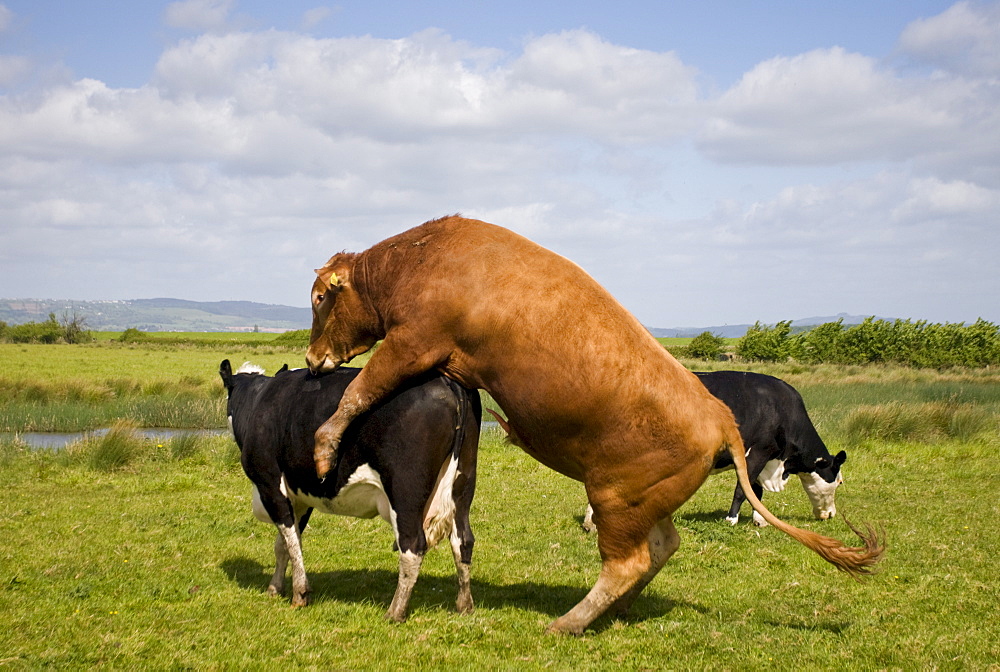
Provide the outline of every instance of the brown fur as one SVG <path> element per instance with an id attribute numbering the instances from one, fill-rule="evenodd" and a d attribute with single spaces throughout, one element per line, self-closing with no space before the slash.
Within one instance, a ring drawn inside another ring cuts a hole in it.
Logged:
<path id="1" fill-rule="evenodd" d="M 486 389 L 508 416 L 507 429 L 526 452 L 553 469 L 583 482 L 594 509 L 603 566 L 598 582 L 585 599 L 549 627 L 555 631 L 579 633 L 610 606 L 623 611 L 672 554 L 680 540 L 669 518 L 705 481 L 720 450 L 730 450 L 749 502 L 770 524 L 787 533 L 841 569 L 855 575 L 865 573 L 879 559 L 883 548 L 874 534 L 862 538 L 864 548 L 846 548 L 841 542 L 790 526 L 774 517 L 753 495 L 746 473 L 745 451 L 730 410 L 678 363 L 627 310 L 577 265 L 504 228 L 455 216 L 431 221 L 382 242 L 362 253 L 334 255 L 318 272 L 313 288 L 313 326 L 307 361 L 313 371 L 329 371 L 384 339 L 362 372 L 348 388 L 335 415 L 317 433 L 317 471 L 322 475 L 330 468 L 341 436 L 351 420 L 407 378 L 433 368 L 469 387 Z"/>

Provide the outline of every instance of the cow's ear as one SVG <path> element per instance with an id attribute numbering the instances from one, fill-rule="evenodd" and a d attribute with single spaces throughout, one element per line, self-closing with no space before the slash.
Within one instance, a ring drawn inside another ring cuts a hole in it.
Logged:
<path id="1" fill-rule="evenodd" d="M 847 456 L 846 451 L 841 450 L 835 457 L 834 460 L 834 465 L 837 466 L 841 465 L 846 462 Z"/>
<path id="2" fill-rule="evenodd" d="M 228 359 L 224 359 L 220 365 L 219 373 L 226 388 L 230 387 L 230 383 L 232 376 L 232 372 L 231 365 Z"/>

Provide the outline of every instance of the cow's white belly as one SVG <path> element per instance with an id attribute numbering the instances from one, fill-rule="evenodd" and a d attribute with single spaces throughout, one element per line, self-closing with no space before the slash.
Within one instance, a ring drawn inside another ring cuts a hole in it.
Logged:
<path id="1" fill-rule="evenodd" d="M 363 518 L 371 518 L 379 515 L 388 522 L 394 523 L 395 515 L 391 508 L 379 474 L 367 464 L 362 464 L 351 476 L 334 498 L 319 497 L 296 491 L 291 492 L 290 496 L 295 502 L 311 507 L 320 512 L 335 515 Z"/>
<path id="2" fill-rule="evenodd" d="M 379 474 L 365 463 L 355 471 L 334 498 L 321 497 L 290 489 L 286 480 L 282 477 L 281 492 L 291 500 L 297 513 L 308 507 L 326 514 L 363 518 L 372 518 L 379 515 L 391 525 L 398 542 L 397 516 L 390 504 Z M 455 502 L 452 495 L 455 481 L 458 475 L 458 459 L 454 458 L 442 464 L 431 498 L 425 503 L 423 525 L 428 547 L 434 546 L 454 530 Z M 252 507 L 254 515 L 263 522 L 272 522 L 263 506 L 256 485 L 252 492 Z"/>
<path id="3" fill-rule="evenodd" d="M 767 462 L 756 480 L 762 487 L 765 491 L 774 492 L 778 492 L 783 491 L 787 481 L 784 470 L 785 461 L 774 459 Z M 725 471 L 734 470 L 734 465 L 729 465 L 720 469 L 713 468 L 710 473 L 712 475 L 718 474 Z"/>
<path id="4" fill-rule="evenodd" d="M 757 479 L 758 482 L 765 491 L 774 492 L 779 492 L 784 489 L 787 479 L 784 474 L 784 468 L 785 462 L 782 460 L 774 459 L 767 462 Z"/>

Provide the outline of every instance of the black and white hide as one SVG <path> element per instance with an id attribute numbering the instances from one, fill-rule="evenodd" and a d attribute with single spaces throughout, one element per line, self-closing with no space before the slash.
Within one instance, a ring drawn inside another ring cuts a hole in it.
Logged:
<path id="1" fill-rule="evenodd" d="M 310 592 L 301 549 L 301 536 L 314 509 L 329 514 L 369 518 L 379 515 L 392 526 L 399 553 L 399 581 L 386 617 L 398 622 L 406 620 L 408 606 L 425 551 L 448 537 L 458 573 L 457 611 L 468 612 L 474 608 L 469 579 L 474 539 L 468 517 L 474 493 L 481 414 L 480 397 L 441 375 L 426 375 L 407 382 L 376 407 L 353 422 L 344 437 L 335 466 L 322 482 L 317 477 L 313 454 L 315 430 L 334 413 L 347 386 L 361 370 L 343 367 L 327 375 L 313 375 L 306 369 L 279 372 L 273 377 L 264 376 L 261 369 L 246 365 L 234 374 L 228 360 L 222 361 L 219 372 L 227 392 L 229 423 L 240 450 L 243 469 L 253 484 L 253 512 L 258 519 L 275 524 L 279 532 L 274 545 L 276 569 L 267 591 L 274 595 L 283 594 L 287 564 L 292 561 L 292 606 L 305 606 L 309 601 Z"/>

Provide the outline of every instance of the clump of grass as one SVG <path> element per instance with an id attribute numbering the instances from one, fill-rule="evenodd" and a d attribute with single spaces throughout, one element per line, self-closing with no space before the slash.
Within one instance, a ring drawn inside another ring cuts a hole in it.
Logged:
<path id="1" fill-rule="evenodd" d="M 135 425 L 127 421 L 119 420 L 102 436 L 86 440 L 84 449 L 88 456 L 88 463 L 94 470 L 109 472 L 119 470 L 133 464 L 143 453 L 143 440 L 135 433 Z"/>
<path id="2" fill-rule="evenodd" d="M 994 434 L 997 428 L 996 418 L 983 407 L 967 405 L 956 410 L 950 418 L 948 430 L 950 436 L 961 441 L 970 441 L 983 435 Z"/>
<path id="3" fill-rule="evenodd" d="M 948 438 L 966 441 L 990 431 L 996 423 L 994 417 L 985 409 L 979 406 L 946 402 L 930 402 L 919 404 L 895 402 L 882 404 L 858 406 L 844 418 L 844 432 L 849 440 L 858 441 L 868 439 L 892 441 L 916 441 L 931 442 Z"/>
<path id="4" fill-rule="evenodd" d="M 173 437 L 168 444 L 170 456 L 175 460 L 181 460 L 189 458 L 195 455 L 199 452 L 201 447 L 199 437 L 193 434 L 185 434 Z"/>

